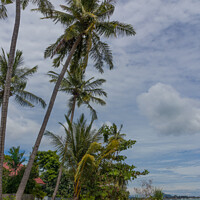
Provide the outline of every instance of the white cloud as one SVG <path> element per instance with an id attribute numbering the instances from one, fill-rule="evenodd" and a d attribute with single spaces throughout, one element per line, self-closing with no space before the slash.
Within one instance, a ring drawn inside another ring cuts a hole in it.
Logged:
<path id="1" fill-rule="evenodd" d="M 139 95 L 137 100 L 139 107 L 143 114 L 147 116 L 150 122 L 150 124 L 160 132 L 164 134 L 171 134 L 175 135 L 186 134 L 191 134 L 196 133 L 200 131 L 200 108 L 196 105 L 194 100 L 186 98 L 181 97 L 179 93 L 172 87 L 168 85 L 160 83 L 153 86 L 145 93 Z"/>
<path id="2" fill-rule="evenodd" d="M 200 178 L 200 166 L 188 166 L 182 167 L 184 166 L 180 166 L 172 169 L 169 170 L 171 171 L 178 174 L 186 176 L 196 177 L 199 176 Z"/>

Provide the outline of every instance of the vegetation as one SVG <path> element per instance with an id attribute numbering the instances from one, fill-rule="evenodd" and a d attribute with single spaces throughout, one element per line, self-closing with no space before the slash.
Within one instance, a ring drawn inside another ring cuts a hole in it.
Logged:
<path id="1" fill-rule="evenodd" d="M 21 1 L 19 0 L 15 0 L 15 19 L 14 27 L 11 40 L 9 54 L 8 65 L 6 75 L 4 90 L 2 106 L 1 111 L 1 116 L 0 137 L 0 199 L 2 199 L 2 185 L 3 169 L 4 149 L 6 130 L 6 124 L 7 120 L 8 108 L 10 93 L 11 82 L 13 69 L 15 53 L 16 52 L 16 48 L 18 37 L 19 30 L 21 17 L 21 6 L 24 10 L 27 7 L 29 2 L 35 3 L 39 6 L 41 10 L 49 8 L 50 9 L 52 8 L 52 4 L 46 0 L 25 0 Z M 6 6 L 9 4 L 13 4 L 14 0 L 1 0 L 0 3 L 0 19 L 4 19 L 8 17 L 7 12 Z M 17 199 L 20 200 L 20 198 Z"/>
<path id="2" fill-rule="evenodd" d="M 118 129 L 114 123 L 110 126 L 104 125 L 97 130 L 92 128 L 94 120 L 98 117 L 94 107 L 94 103 L 105 106 L 106 102 L 100 97 L 107 97 L 107 94 L 101 87 L 105 80 L 92 78 L 86 79 L 88 62 L 90 58 L 92 64 L 100 73 L 104 73 L 104 65 L 106 65 L 111 69 L 114 67 L 112 53 L 108 44 L 102 41 L 102 37 L 108 38 L 122 36 L 131 36 L 135 35 L 135 31 L 131 25 L 115 21 L 111 21 L 110 18 L 114 12 L 115 8 L 115 0 L 106 0 L 102 1 L 96 0 L 65 0 L 66 4 L 61 6 L 62 11 L 55 10 L 50 2 L 46 0 L 34 0 L 29 2 L 37 3 L 38 8 L 34 10 L 43 13 L 45 19 L 50 19 L 57 23 L 63 24 L 65 28 L 64 33 L 52 44 L 45 50 L 44 57 L 48 57 L 53 58 L 53 66 L 58 67 L 63 66 L 60 74 L 53 71 L 47 72 L 55 86 L 50 101 L 38 135 L 27 165 L 23 165 L 25 161 L 24 155 L 25 151 L 20 151 L 20 147 L 10 147 L 9 154 L 4 156 L 4 146 L 6 126 L 7 110 L 9 98 L 14 96 L 19 105 L 33 107 L 34 103 L 38 103 L 44 108 L 46 104 L 42 99 L 26 90 L 28 77 L 34 74 L 37 70 L 37 66 L 30 69 L 22 66 L 23 62 L 22 51 L 16 51 L 16 46 L 20 24 L 21 8 L 25 9 L 30 0 L 16 0 L 16 18 L 10 50 L 7 55 L 2 48 L 0 59 L 0 105 L 2 110 L 0 136 L 0 154 L 1 158 L 0 173 L 0 200 L 2 200 L 2 192 L 7 193 L 16 193 L 16 200 L 21 200 L 23 193 L 32 194 L 39 199 L 43 199 L 45 195 L 52 196 L 53 200 L 57 197 L 73 198 L 75 200 L 83 199 L 114 200 L 124 200 L 129 198 L 129 193 L 127 189 L 128 182 L 134 180 L 139 176 L 148 174 L 147 169 L 141 172 L 136 170 L 134 165 L 129 165 L 126 160 L 125 151 L 133 147 L 136 141 L 130 139 L 126 140 L 126 134 L 121 133 L 122 126 Z M 67 109 L 69 114 L 65 116 L 66 123 L 60 123 L 64 130 L 64 133 L 62 137 L 50 131 L 45 131 L 58 91 L 62 91 L 70 95 Z M 91 122 L 87 125 L 87 119 L 83 113 L 75 123 L 73 120 L 76 107 L 79 107 L 83 105 L 87 106 L 91 112 L 92 116 Z M 47 137 L 50 138 L 52 146 L 57 151 L 38 151 L 44 132 Z M 13 3 L 13 0 L 0 0 L 0 19 L 5 19 L 7 15 L 6 5 Z M 153 190 L 151 195 L 145 194 L 147 198 L 163 199 L 162 190 Z M 44 181 L 45 185 L 40 185 L 36 183 L 35 179 L 39 177 Z M 3 160 L 11 168 L 3 170 Z"/>
<path id="3" fill-rule="evenodd" d="M 4 168 L 3 175 L 3 193 L 12 194 L 16 193 L 21 180 L 26 167 L 25 165 L 20 165 L 25 162 L 24 153 L 26 152 L 21 152 L 20 154 L 20 148 L 19 146 L 17 147 L 11 147 L 8 153 L 9 153 L 7 156 L 7 165 L 9 166 L 9 170 Z M 32 170 L 30 178 L 29 177 L 28 183 L 25 190 L 25 193 L 30 194 L 34 192 L 35 187 L 38 187 L 34 179 L 39 177 L 39 173 L 38 168 L 35 164 Z"/>
<path id="4" fill-rule="evenodd" d="M 71 116 L 70 123 L 74 122 L 73 121 L 75 110 L 76 104 L 77 104 L 79 108 L 82 104 L 88 105 L 87 106 L 91 111 L 93 118 L 93 119 L 97 119 L 97 115 L 95 109 L 90 105 L 90 101 L 94 102 L 101 105 L 106 105 L 105 101 L 100 98 L 95 96 L 107 96 L 106 91 L 105 93 L 103 89 L 97 87 L 102 85 L 105 81 L 104 79 L 98 79 L 94 81 L 92 81 L 93 77 L 86 81 L 84 80 L 85 78 L 84 73 L 82 69 L 77 67 L 75 69 L 71 67 L 70 73 L 67 69 L 67 77 L 62 80 L 60 87 L 60 91 L 62 91 L 66 93 L 71 94 L 72 97 L 69 100 L 68 108 L 69 106 L 68 116 L 72 115 Z M 59 186 L 59 183 L 61 179 L 63 166 L 67 151 L 67 140 L 64 148 L 63 157 L 60 167 L 57 182 L 54 193 L 52 199 L 53 200 L 54 200 Z M 57 82 L 59 75 L 52 71 L 47 74 L 52 78 L 50 82 Z M 74 68 L 75 63 L 71 64 Z"/>
<path id="5" fill-rule="evenodd" d="M 67 71 L 67 77 L 62 80 L 60 88 L 60 91 L 64 92 L 71 95 L 71 98 L 69 99 L 68 108 L 68 116 L 71 115 L 71 123 L 73 120 L 73 118 L 75 110 L 76 104 L 79 108 L 82 105 L 87 105 L 87 106 L 90 110 L 94 119 L 97 119 L 97 115 L 95 109 L 91 106 L 90 102 L 96 103 L 97 104 L 104 105 L 107 103 L 102 99 L 98 97 L 102 96 L 107 97 L 107 94 L 103 89 L 99 88 L 97 88 L 107 81 L 105 79 L 101 79 L 93 80 L 95 78 L 93 77 L 85 81 L 85 77 L 84 73 L 81 68 L 77 68 L 71 71 Z M 58 79 L 58 74 L 52 71 L 51 71 L 47 74 L 52 78 L 50 82 L 56 82 Z"/>
<path id="6" fill-rule="evenodd" d="M 14 61 L 12 74 L 11 78 L 10 97 L 15 95 L 15 101 L 22 106 L 25 106 L 34 107 L 33 103 L 39 103 L 44 109 L 46 105 L 46 104 L 44 100 L 41 98 L 25 90 L 27 83 L 28 77 L 32 76 L 33 74 L 37 72 L 37 66 L 34 67 L 30 69 L 31 68 L 22 67 L 23 63 L 24 65 L 24 60 L 22 56 L 22 51 L 17 50 L 16 55 Z M 2 104 L 5 87 L 7 68 L 8 70 L 8 64 L 9 54 L 6 55 L 6 54 L 2 48 L 2 55 L 0 55 L 0 105 Z"/>
<path id="7" fill-rule="evenodd" d="M 54 61 L 54 66 L 59 66 L 63 60 L 67 55 L 67 58 L 56 83 L 44 118 L 30 158 L 19 188 L 17 194 L 17 200 L 21 199 L 24 190 L 35 158 L 48 121 L 62 80 L 71 60 L 74 60 L 81 63 L 82 69 L 86 69 L 88 63 L 89 55 L 94 61 L 94 66 L 101 72 L 103 72 L 103 68 L 104 61 L 111 69 L 113 68 L 112 55 L 108 45 L 100 40 L 101 36 L 107 37 L 124 35 L 131 36 L 135 35 L 135 32 L 131 25 L 118 22 L 119 21 L 110 21 L 110 17 L 114 11 L 114 1 L 106 1 L 92 0 L 88 2 L 87 0 L 67 0 L 65 5 L 60 5 L 64 12 L 40 8 L 36 10 L 43 12 L 46 18 L 51 19 L 57 23 L 58 21 L 65 26 L 65 31 L 54 44 L 49 47 L 45 52 L 45 57 L 53 57 L 56 53 L 58 57 Z"/>
<path id="8" fill-rule="evenodd" d="M 152 185 L 152 180 L 145 180 L 141 182 L 141 188 L 135 188 L 135 191 L 140 198 L 144 199 L 159 200 L 163 200 L 164 196 L 164 195 L 161 189 L 157 188 Z"/>
<path id="9" fill-rule="evenodd" d="M 120 153 L 130 148 L 135 144 L 135 140 L 125 140 L 125 134 L 120 134 L 120 131 L 117 131 L 117 127 L 114 123 L 112 126 L 104 126 L 101 133 L 103 134 L 104 143 L 100 149 L 99 149 L 94 157 L 95 157 L 97 161 L 93 170 L 91 168 L 87 169 L 82 181 L 84 184 L 83 189 L 82 196 L 86 198 L 93 197 L 93 199 L 128 199 L 129 195 L 127 188 L 128 181 L 133 180 L 139 176 L 148 174 L 148 170 L 142 171 L 144 172 L 135 171 L 135 165 L 128 165 L 126 162 L 126 156 Z M 88 172 L 90 171 L 91 176 L 88 178 Z M 115 137 L 116 135 L 121 136 L 119 137 Z"/>

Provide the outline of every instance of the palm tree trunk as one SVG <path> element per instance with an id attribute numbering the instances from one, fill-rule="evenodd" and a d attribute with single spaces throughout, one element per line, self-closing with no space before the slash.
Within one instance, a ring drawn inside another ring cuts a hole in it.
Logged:
<path id="1" fill-rule="evenodd" d="M 20 184 L 18 190 L 16 194 L 16 200 L 21 200 L 23 194 L 32 168 L 33 164 L 35 158 L 40 144 L 46 127 L 52 110 L 57 94 L 62 80 L 70 62 L 73 55 L 77 47 L 81 40 L 82 36 L 82 34 L 80 34 L 73 46 L 64 65 L 56 83 L 50 100 L 45 116 L 36 141 L 31 155 L 27 166 Z"/>
<path id="2" fill-rule="evenodd" d="M 71 113 L 71 117 L 70 121 L 72 124 L 73 120 L 75 110 L 76 100 L 76 98 L 78 97 L 74 96 L 74 99 Z"/>
<path id="3" fill-rule="evenodd" d="M 62 162 L 59 169 L 59 173 L 57 179 L 56 186 L 54 190 L 53 197 L 52 195 L 52 200 L 55 200 L 56 195 L 59 188 L 59 186 L 61 179 L 63 167 L 63 163 Z"/>
<path id="4" fill-rule="evenodd" d="M 6 125 L 7 119 L 8 107 L 10 92 L 11 77 L 13 68 L 13 65 L 16 47 L 18 37 L 20 22 L 21 11 L 20 4 L 20 0 L 16 0 L 16 12 L 14 28 L 11 42 L 9 56 L 8 64 L 8 68 L 6 78 L 5 86 L 5 90 L 4 94 L 3 99 L 1 114 L 1 118 L 0 137 L 0 200 L 2 200 L 2 182 L 3 170 L 4 150 L 5 139 Z"/>
<path id="5" fill-rule="evenodd" d="M 54 190 L 54 192 L 52 196 L 52 200 L 55 200 L 56 195 L 59 188 L 59 186 L 61 179 L 63 167 L 67 151 L 67 142 L 65 145 L 65 150 L 62 163 L 61 164 L 59 169 L 59 173 L 57 179 L 56 186 Z M 75 96 L 72 109 L 70 122 L 72 123 L 73 122 L 73 118 L 75 110 L 76 101 L 76 97 Z"/>

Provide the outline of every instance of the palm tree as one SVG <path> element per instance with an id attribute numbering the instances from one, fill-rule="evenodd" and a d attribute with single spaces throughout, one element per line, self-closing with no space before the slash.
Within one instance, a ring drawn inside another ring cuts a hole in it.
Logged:
<path id="1" fill-rule="evenodd" d="M 20 153 L 20 146 L 16 147 L 18 148 L 14 147 L 10 148 L 11 149 L 7 152 L 10 154 L 9 157 L 8 164 L 11 168 L 12 170 L 13 168 L 16 176 L 17 170 L 24 161 L 25 163 L 25 158 L 23 158 L 23 157 L 25 153 L 25 151 L 24 151 Z"/>
<path id="2" fill-rule="evenodd" d="M 64 77 L 61 83 L 60 90 L 61 91 L 71 95 L 72 96 L 69 100 L 68 108 L 69 106 L 68 116 L 71 115 L 71 123 L 72 123 L 74 115 L 76 104 L 79 108 L 82 105 L 87 105 L 88 109 L 89 108 L 94 119 L 97 119 L 97 115 L 95 109 L 90 105 L 90 101 L 101 105 L 105 105 L 106 103 L 105 101 L 100 98 L 95 96 L 102 96 L 107 97 L 107 94 L 103 89 L 99 88 L 97 88 L 107 81 L 104 79 L 100 79 L 94 80 L 94 77 L 91 78 L 87 80 L 85 80 L 85 76 L 81 68 L 76 68 L 75 70 L 71 72 L 67 70 L 67 75 L 65 79 Z M 58 74 L 52 71 L 51 71 L 47 74 L 52 78 L 49 82 L 56 82 L 58 78 Z"/>
<path id="3" fill-rule="evenodd" d="M 33 75 L 33 74 L 37 72 L 37 66 L 36 66 L 32 68 L 28 68 L 22 67 L 23 63 L 22 51 L 17 50 L 13 66 L 13 70 L 11 79 L 11 83 L 10 96 L 15 96 L 15 98 L 16 102 L 23 106 L 35 107 L 34 106 L 31 102 L 36 103 L 40 103 L 43 108 L 45 108 L 46 104 L 44 100 L 41 98 L 25 90 L 27 83 L 28 77 Z M 0 106 L 1 106 L 3 99 L 5 84 L 6 76 L 8 65 L 9 54 L 6 55 L 3 49 L 2 50 L 2 55 L 0 55 Z"/>
<path id="4" fill-rule="evenodd" d="M 29 177 L 33 163 L 46 127 L 49 118 L 62 80 L 70 62 L 73 57 L 83 57 L 83 67 L 86 68 L 89 56 L 95 61 L 95 66 L 100 72 L 104 72 L 103 71 L 102 67 L 105 61 L 111 69 L 113 67 L 112 58 L 112 54 L 110 50 L 108 45 L 100 40 L 100 36 L 111 37 L 115 37 L 119 35 L 126 35 L 130 36 L 135 35 L 135 32 L 131 25 L 126 24 L 115 21 L 110 22 L 109 20 L 114 11 L 114 0 L 105 1 L 93 0 L 66 0 L 67 6 L 62 4 L 61 8 L 65 11 L 63 12 L 54 10 L 42 9 L 37 9 L 44 14 L 46 18 L 52 19 L 56 22 L 62 23 L 66 28 L 64 33 L 56 42 L 56 43 L 50 46 L 45 53 L 45 57 L 57 55 L 59 56 L 54 60 L 54 64 L 58 65 L 64 59 L 66 55 L 68 55 L 67 59 L 62 69 L 58 79 L 56 83 L 51 97 L 49 105 L 42 124 L 26 169 L 17 192 L 16 197 L 17 200 L 21 199 L 22 195 Z M 81 48 L 81 55 L 80 53 Z"/>
<path id="5" fill-rule="evenodd" d="M 105 92 L 100 88 L 95 88 L 103 84 L 106 81 L 103 79 L 98 79 L 94 81 L 91 81 L 95 78 L 93 77 L 86 81 L 84 80 L 85 78 L 84 74 L 81 68 L 80 67 L 78 68 L 72 69 L 71 72 L 67 71 L 67 77 L 63 79 L 60 87 L 60 91 L 62 91 L 66 93 L 73 95 L 72 96 L 69 101 L 69 109 L 68 116 L 72 115 L 71 116 L 70 122 L 72 124 L 75 110 L 76 103 L 77 104 L 79 108 L 82 104 L 86 104 L 89 109 L 90 109 L 92 114 L 93 114 L 93 119 L 97 118 L 96 112 L 90 104 L 89 102 L 92 101 L 101 105 L 105 105 L 107 103 L 101 99 L 97 97 L 95 97 L 96 95 L 101 96 L 107 96 L 106 92 Z M 62 162 L 59 170 L 59 174 L 57 180 L 56 186 L 53 195 L 52 200 L 54 200 L 58 189 L 62 174 L 63 163 Z M 56 82 L 58 78 L 58 74 L 52 71 L 51 71 L 47 74 L 52 78 L 50 82 Z M 67 151 L 67 144 L 66 142 L 66 146 L 65 150 Z M 66 155 L 66 153 L 63 154 Z"/>
<path id="6" fill-rule="evenodd" d="M 16 4 L 15 18 L 15 22 L 11 41 L 9 54 L 8 67 L 6 76 L 6 80 L 5 84 L 4 93 L 1 112 L 1 116 L 0 137 L 0 200 L 2 200 L 2 187 L 3 167 L 4 148 L 5 140 L 6 125 L 7 119 L 8 107 L 10 92 L 11 79 L 13 67 L 14 59 L 16 48 L 19 30 L 21 14 L 21 5 L 24 10 L 30 1 L 28 0 L 15 0 Z M 9 4 L 14 2 L 14 0 L 0 0 L 1 3 L 0 8 L 0 19 L 5 19 L 7 16 L 6 4 Z M 50 4 L 47 0 L 29 0 L 37 4 L 41 9 L 41 12 L 44 7 L 51 8 L 52 8 L 51 2 Z"/>
<path id="7" fill-rule="evenodd" d="M 59 153 L 62 160 L 61 162 L 62 164 L 59 170 L 59 172 L 60 172 L 63 168 L 63 166 L 67 158 L 68 165 L 74 174 L 75 175 L 76 170 L 78 166 L 78 164 L 84 156 L 87 151 L 92 143 L 97 142 L 100 140 L 100 131 L 92 130 L 93 119 L 89 125 L 86 125 L 86 121 L 84 115 L 82 114 L 78 120 L 77 123 L 72 124 L 66 115 L 65 114 L 65 118 L 67 122 L 68 128 L 64 125 L 65 124 L 60 123 L 63 127 L 65 131 L 65 135 L 64 137 L 60 137 L 60 136 L 48 131 L 44 132 L 46 136 L 50 137 L 52 144 L 56 149 Z M 52 199 L 54 200 L 58 189 L 58 185 L 56 185 L 56 188 L 53 195 Z M 61 174 L 59 173 L 60 177 L 57 179 L 61 179 Z"/>
<path id="8" fill-rule="evenodd" d="M 0 137 L 0 200 L 2 200 L 2 185 L 3 167 L 4 147 L 5 141 L 6 124 L 7 120 L 8 104 L 9 100 L 10 88 L 11 78 L 12 70 L 14 59 L 15 52 L 17 41 L 19 29 L 20 21 L 21 10 L 20 7 L 20 0 L 16 0 L 16 10 L 15 23 L 12 38 L 11 42 L 9 55 L 10 55 L 8 63 L 8 68 L 6 77 L 5 88 L 2 106 L 1 113 L 1 118 Z M 2 15 L 4 19 L 5 18 L 7 14 L 6 13 L 5 7 L 3 3 L 5 2 L 1 0 L 2 4 L 3 12 L 3 16 L 1 12 L 1 17 Z"/>

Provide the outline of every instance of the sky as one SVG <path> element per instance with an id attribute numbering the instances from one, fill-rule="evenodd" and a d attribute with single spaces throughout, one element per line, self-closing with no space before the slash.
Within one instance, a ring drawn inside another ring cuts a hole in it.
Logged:
<path id="1" fill-rule="evenodd" d="M 139 186 L 142 180 L 152 180 L 154 186 L 162 189 L 165 193 L 181 195 L 193 195 L 200 196 L 200 86 L 200 22 L 200 0 L 170 0 L 166 1 L 160 0 L 118 0 L 116 6 L 115 12 L 112 19 L 131 24 L 136 32 L 136 36 L 107 39 L 101 38 L 109 44 L 112 50 L 114 59 L 114 69 L 110 71 L 105 67 L 104 74 L 99 74 L 90 63 L 86 72 L 88 77 L 104 78 L 108 81 L 102 86 L 108 94 L 106 106 L 94 106 L 98 114 L 98 119 L 93 127 L 98 128 L 105 123 L 110 124 L 114 122 L 119 126 L 123 124 L 122 132 L 126 134 L 128 139 L 132 139 L 137 141 L 133 148 L 127 151 L 128 163 L 136 166 L 139 171 L 147 169 L 150 173 L 131 182 L 128 186 L 130 193 L 134 195 L 134 188 Z M 35 6 L 30 6 L 22 13 L 22 17 L 17 48 L 23 51 L 25 66 L 31 67 L 38 65 L 38 73 L 29 79 L 27 90 L 42 97 L 48 104 L 53 87 L 46 73 L 52 69 L 52 60 L 43 58 L 43 53 L 46 47 L 54 42 L 63 32 L 63 27 L 48 20 L 41 20 L 39 13 L 29 11 Z M 39 130 L 45 111 L 41 107 L 29 108 L 21 108 L 12 98 L 10 99 L 6 140 L 6 153 L 10 147 L 19 145 L 29 155 Z M 64 115 L 67 111 L 67 102 L 69 96 L 59 92 L 50 120 L 46 129 L 55 133 L 62 134 L 63 130 L 57 122 L 65 122 Z M 0 46 L 8 52 L 14 21 L 14 8 L 12 4 L 8 8 L 9 19 L 0 22 Z M 90 121 L 89 111 L 85 108 L 79 108 L 75 115 L 76 120 L 83 111 Z M 46 150 L 51 148 L 47 138 L 43 138 L 40 150 Z M 52 1 L 58 5 L 64 2 Z"/>

